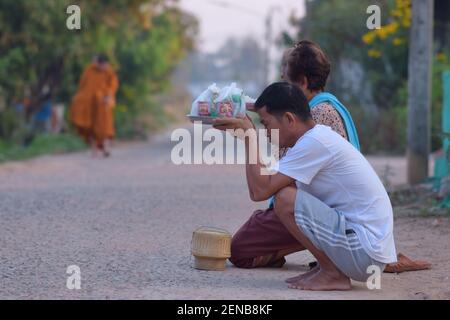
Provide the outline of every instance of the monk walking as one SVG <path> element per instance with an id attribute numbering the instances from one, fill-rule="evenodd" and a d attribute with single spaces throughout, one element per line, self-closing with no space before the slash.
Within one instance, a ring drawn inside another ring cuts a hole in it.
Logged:
<path id="1" fill-rule="evenodd" d="M 80 136 L 84 139 L 86 143 L 92 146 L 94 157 L 99 149 L 106 158 L 111 154 L 106 145 L 106 141 L 113 138 L 115 134 L 113 110 L 115 106 L 115 96 L 119 85 L 117 76 L 109 63 L 108 58 L 104 55 L 98 55 L 93 58 L 93 63 L 86 68 L 81 77 L 78 92 L 74 97 L 70 109 L 70 118 Z"/>

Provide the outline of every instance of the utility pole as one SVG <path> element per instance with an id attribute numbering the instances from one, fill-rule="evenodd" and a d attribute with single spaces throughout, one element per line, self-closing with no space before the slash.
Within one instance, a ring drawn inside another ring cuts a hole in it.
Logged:
<path id="1" fill-rule="evenodd" d="M 276 12 L 280 10 L 280 6 L 272 6 L 267 13 L 265 20 L 265 48 L 264 53 L 265 51 L 264 64 L 264 87 L 271 83 L 272 79 L 271 78 L 271 74 L 272 56 L 271 56 L 274 43 L 273 34 L 273 19 Z"/>
<path id="2" fill-rule="evenodd" d="M 271 64 L 272 60 L 271 56 L 273 45 L 273 19 L 276 12 L 280 10 L 280 6 L 272 6 L 268 11 L 265 16 L 265 33 L 264 56 L 264 78 L 261 82 L 263 88 L 271 82 Z M 210 0 L 209 3 L 211 5 L 218 6 L 224 8 L 241 12 L 260 18 L 264 15 L 261 12 L 241 5 L 231 3 L 221 0 Z"/>
<path id="3" fill-rule="evenodd" d="M 269 10 L 266 17 L 265 22 L 265 46 L 264 53 L 265 51 L 264 60 L 264 80 L 263 87 L 265 87 L 269 84 L 270 80 L 269 78 L 270 76 L 270 65 L 271 59 L 272 37 L 272 29 L 273 11 Z"/>
<path id="4" fill-rule="evenodd" d="M 430 116 L 432 69 L 433 43 L 433 22 L 434 0 L 412 0 L 412 24 L 410 33 L 409 50 L 408 83 L 408 119 L 407 142 L 408 180 L 409 184 L 415 184 L 423 182 L 428 176 L 428 161 L 430 150 Z"/>

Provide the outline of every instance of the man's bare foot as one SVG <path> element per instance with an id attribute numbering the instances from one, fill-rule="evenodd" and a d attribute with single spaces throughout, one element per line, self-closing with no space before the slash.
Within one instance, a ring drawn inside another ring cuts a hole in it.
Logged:
<path id="1" fill-rule="evenodd" d="M 307 279 L 303 281 L 298 281 L 289 285 L 289 288 L 295 289 L 306 290 L 319 291 L 342 290 L 351 290 L 351 283 L 349 278 L 343 274 L 339 272 L 333 273 L 327 272 L 322 269 L 318 269 L 320 270 Z"/>
<path id="2" fill-rule="evenodd" d="M 290 283 L 296 283 L 300 281 L 304 280 L 310 277 L 314 274 L 318 272 L 320 269 L 321 268 L 317 265 L 312 269 L 307 272 L 294 277 L 289 278 L 285 280 L 285 282 Z"/>

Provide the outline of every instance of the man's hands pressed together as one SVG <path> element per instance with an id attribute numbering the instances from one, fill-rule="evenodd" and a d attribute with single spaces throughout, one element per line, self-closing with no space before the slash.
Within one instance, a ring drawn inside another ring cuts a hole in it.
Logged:
<path id="1" fill-rule="evenodd" d="M 265 201 L 275 194 L 284 187 L 291 185 L 294 181 L 293 179 L 280 173 L 277 173 L 273 175 L 266 175 L 260 174 L 267 168 L 261 161 L 258 146 L 259 146 L 258 137 L 254 124 L 248 116 L 235 118 L 218 118 L 213 122 L 213 127 L 219 130 L 227 131 L 239 138 L 244 138 L 246 154 L 246 175 L 250 198 L 254 201 Z M 253 159 L 257 158 L 255 162 L 249 161 L 249 158 Z M 250 157 L 250 154 L 257 156 L 255 157 Z M 253 132 L 248 132 L 248 130 L 252 130 Z"/>

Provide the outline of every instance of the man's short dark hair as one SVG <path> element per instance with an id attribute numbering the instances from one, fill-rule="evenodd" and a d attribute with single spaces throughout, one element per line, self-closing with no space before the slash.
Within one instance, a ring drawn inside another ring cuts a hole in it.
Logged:
<path id="1" fill-rule="evenodd" d="M 327 57 L 319 45 L 311 41 L 303 40 L 295 45 L 287 61 L 288 68 L 287 75 L 290 80 L 294 82 L 299 82 L 303 76 L 308 80 L 308 89 L 312 91 L 320 91 L 324 90 L 328 78 L 331 70 L 331 66 Z"/>
<path id="2" fill-rule="evenodd" d="M 287 112 L 290 112 L 296 115 L 300 120 L 306 121 L 312 118 L 309 106 L 307 99 L 301 90 L 297 86 L 284 82 L 278 82 L 272 84 L 265 89 L 255 103 L 255 109 L 258 110 L 266 106 L 267 113 L 278 117 Z"/>

